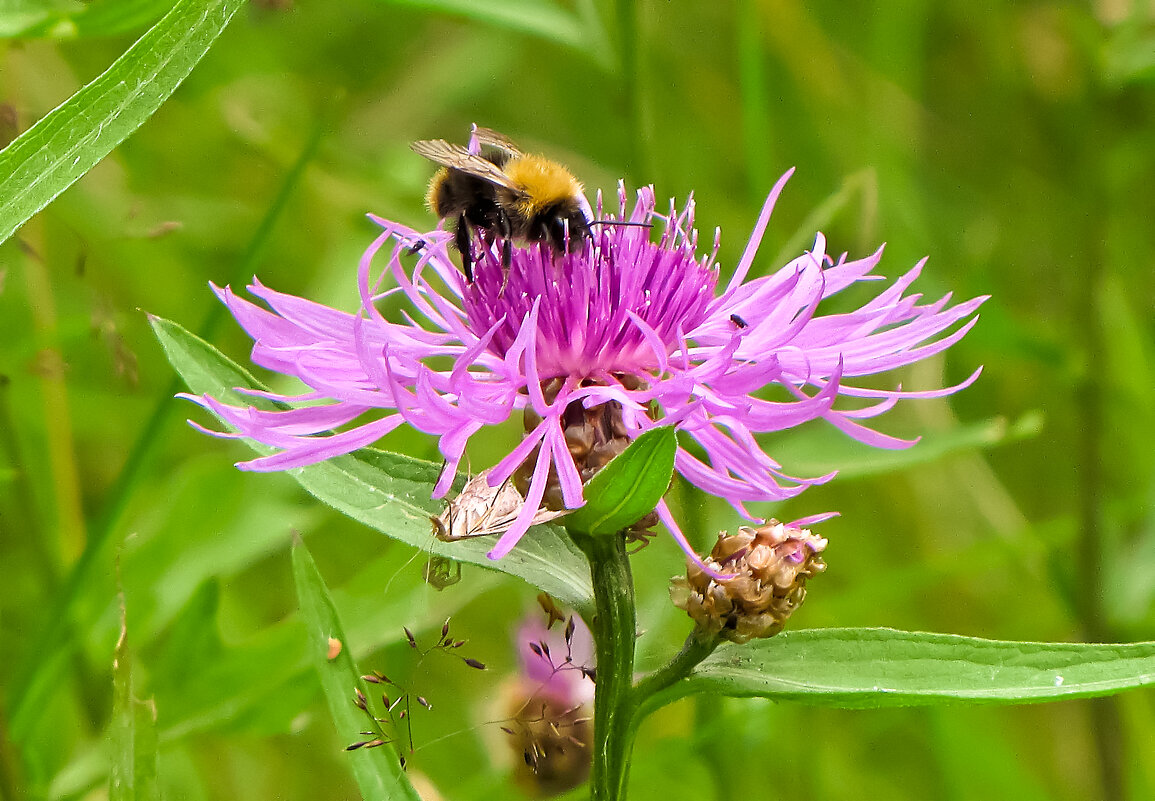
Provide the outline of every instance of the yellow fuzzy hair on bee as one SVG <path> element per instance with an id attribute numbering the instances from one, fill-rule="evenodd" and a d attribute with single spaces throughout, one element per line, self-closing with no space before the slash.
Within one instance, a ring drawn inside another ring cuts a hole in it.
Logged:
<path id="1" fill-rule="evenodd" d="M 524 155 L 511 159 L 504 167 L 504 172 L 523 194 L 517 204 L 526 216 L 531 216 L 542 209 L 565 203 L 580 195 L 583 188 L 581 183 L 563 166 L 541 156 L 533 155 Z"/>
<path id="2" fill-rule="evenodd" d="M 489 129 L 475 127 L 474 134 L 481 149 L 476 151 L 442 140 L 423 140 L 412 143 L 413 150 L 443 167 L 432 177 L 427 198 L 428 207 L 439 217 L 450 222 L 467 282 L 473 282 L 474 236 L 479 235 L 487 247 L 501 240 L 503 270 L 509 270 L 513 242 L 540 243 L 559 253 L 565 253 L 574 244 L 590 237 L 589 205 L 582 194 L 582 184 L 563 166 L 542 156 L 523 154 L 508 138 Z"/>

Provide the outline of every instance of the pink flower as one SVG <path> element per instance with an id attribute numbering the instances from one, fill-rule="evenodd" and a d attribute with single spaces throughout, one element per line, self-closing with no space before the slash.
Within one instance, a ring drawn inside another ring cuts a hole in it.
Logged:
<path id="1" fill-rule="evenodd" d="M 239 298 L 228 288 L 214 290 L 254 340 L 254 363 L 299 378 L 311 390 L 298 396 L 270 395 L 295 407 L 277 412 L 228 405 L 208 396 L 194 398 L 243 436 L 277 448 L 279 452 L 239 465 L 249 470 L 281 470 L 307 465 L 369 445 L 403 423 L 436 436 L 446 465 L 433 493 L 439 498 L 449 490 L 471 435 L 522 413 L 528 426 L 523 441 L 492 466 L 488 481 L 497 487 L 524 464 L 530 473 L 523 512 L 489 552 L 492 559 L 505 555 L 526 531 L 552 481 L 569 509 L 583 505 L 582 479 L 565 437 L 567 420 L 598 404 L 612 404 L 629 439 L 655 426 L 675 424 L 683 436 L 674 467 L 683 477 L 710 494 L 724 498 L 749 519 L 746 502 L 783 500 L 832 477 L 788 476 L 755 437 L 820 418 L 872 447 L 899 448 L 913 443 L 876 432 L 863 424 L 903 399 L 945 396 L 972 383 L 979 371 L 957 386 L 920 392 L 855 387 L 851 380 L 911 364 L 949 348 L 973 326 L 985 296 L 952 305 L 950 295 L 924 304 L 919 294 L 905 294 L 922 269 L 921 261 L 857 310 L 819 315 L 819 302 L 858 282 L 883 280 L 872 273 L 883 251 L 858 260 L 827 256 L 825 238 L 818 234 L 813 248 L 768 276 L 746 280 L 786 174 L 769 195 L 745 251 L 724 286 L 713 253 L 699 257 L 692 200 L 665 216 L 656 212 L 653 189 L 641 189 L 630 209 L 624 188 L 619 190 L 619 218 L 660 228 L 656 241 L 650 228 L 591 224 L 591 236 L 563 255 L 537 244 L 515 249 L 508 274 L 501 266 L 500 243 L 476 242 L 475 283 L 467 284 L 451 257 L 449 233 L 424 233 L 372 216 L 383 231 L 363 255 L 358 272 L 361 308 L 350 314 L 256 284 L 248 288 L 268 309 Z M 408 310 L 386 320 L 377 307 L 379 300 L 401 294 Z M 687 553 L 692 553 L 663 503 L 657 511 Z M 383 267 L 376 256 L 390 244 Z M 599 197 L 596 218 L 606 220 Z"/>
<path id="2" fill-rule="evenodd" d="M 566 709 L 592 703 L 594 698 L 594 685 L 591 679 L 596 666 L 594 640 L 589 628 L 580 617 L 574 616 L 567 618 L 566 626 L 574 629 L 562 628 L 553 631 L 536 616 L 528 616 L 519 626 L 515 640 L 520 665 L 519 676 L 525 687 L 524 695 L 546 699 L 560 708 Z"/>
<path id="3" fill-rule="evenodd" d="M 579 617 L 568 617 L 564 629 L 549 630 L 537 615 L 524 620 L 517 631 L 516 642 L 520 665 L 517 675 L 503 685 L 496 714 L 504 723 L 502 729 L 508 737 L 507 744 L 516 756 L 513 766 L 515 780 L 534 797 L 553 796 L 578 786 L 587 778 L 592 764 L 594 683 L 594 644 L 592 634 Z"/>

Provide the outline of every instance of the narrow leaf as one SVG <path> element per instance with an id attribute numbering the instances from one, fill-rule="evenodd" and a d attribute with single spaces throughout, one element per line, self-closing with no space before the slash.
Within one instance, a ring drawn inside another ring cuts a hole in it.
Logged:
<path id="1" fill-rule="evenodd" d="M 805 426 L 774 440 L 772 446 L 773 456 L 795 474 L 815 476 L 837 471 L 840 479 L 858 478 L 895 472 L 926 464 L 954 453 L 991 447 L 1037 436 L 1043 426 L 1043 415 L 1038 412 L 1029 412 L 1013 422 L 999 416 L 979 423 L 959 426 L 949 431 L 926 434 L 913 447 L 895 450 L 874 448 L 852 439 L 833 427 L 823 423 Z"/>
<path id="2" fill-rule="evenodd" d="M 592 592 L 587 561 L 565 533 L 555 526 L 536 526 L 509 555 L 497 561 L 485 556 L 493 544 L 486 537 L 444 544 L 433 537 L 430 516 L 440 511 L 443 503 L 429 498 L 441 466 L 399 454 L 363 449 L 355 453 L 287 472 L 306 490 L 331 507 L 387 535 L 433 554 L 517 576 L 573 607 L 583 610 L 591 605 Z M 154 318 L 150 322 L 168 357 L 194 394 L 209 394 L 227 402 L 257 404 L 259 400 L 236 394 L 234 387 L 262 388 L 255 378 L 204 341 L 173 322 Z M 270 449 L 252 441 L 245 442 L 258 453 L 270 453 Z"/>
<path id="3" fill-rule="evenodd" d="M 1016 704 L 1108 695 L 1155 684 L 1155 642 L 1128 644 L 1095 644 L 998 641 L 944 634 L 908 632 L 882 628 L 847 628 L 788 632 L 774 638 L 720 648 L 693 670 L 687 679 L 660 694 L 646 706 L 653 707 L 698 691 L 736 696 L 754 696 L 844 708 L 873 708 L 967 703 Z"/>
<path id="4" fill-rule="evenodd" d="M 596 535 L 617 533 L 653 511 L 669 487 L 677 448 L 676 434 L 672 427 L 666 426 L 650 430 L 640 436 L 624 451 L 612 460 L 588 482 L 583 491 L 587 504 L 565 519 L 565 525 L 570 530 Z"/>
<path id="5" fill-rule="evenodd" d="M 582 51 L 585 37 L 577 19 L 574 15 L 551 3 L 544 3 L 539 0 L 382 0 L 389 4 L 451 14 L 465 19 L 499 28 L 529 34 Z"/>
<path id="6" fill-rule="evenodd" d="M 121 632 L 116 646 L 113 667 L 113 708 L 110 726 L 110 737 L 112 745 L 108 796 L 111 801 L 152 801 L 160 798 L 157 780 L 158 759 L 155 705 L 150 701 L 138 701 L 134 694 L 132 660 L 128 645 L 127 631 L 122 594 L 121 599 Z"/>
<path id="7" fill-rule="evenodd" d="M 9 238 L 15 230 L 88 171 L 149 118 L 189 74 L 228 23 L 244 0 L 181 0 L 105 72 L 35 124 L 0 153 L 0 243 Z"/>
<path id="8" fill-rule="evenodd" d="M 361 683 L 332 600 L 311 556 L 301 541 L 294 543 L 292 555 L 293 574 L 306 632 L 308 650 L 319 676 L 338 735 L 352 743 L 365 726 L 366 718 L 354 705 L 352 698 Z M 394 799 L 422 801 L 400 766 L 397 754 L 392 748 L 359 749 L 347 755 L 364 801 L 390 801 Z"/>
<path id="9" fill-rule="evenodd" d="M 38 37 L 69 38 L 89 36 L 109 36 L 141 28 L 160 17 L 171 8 L 171 4 L 162 0 L 98 0 L 49 3 L 31 3 L 18 1 L 0 11 L 0 38 L 34 38 Z"/>

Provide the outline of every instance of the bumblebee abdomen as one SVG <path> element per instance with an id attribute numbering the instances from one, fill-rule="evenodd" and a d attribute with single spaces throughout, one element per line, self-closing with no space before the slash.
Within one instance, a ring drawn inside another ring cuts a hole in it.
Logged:
<path id="1" fill-rule="evenodd" d="M 495 196 L 495 188 L 489 183 L 459 170 L 443 167 L 434 176 L 430 183 L 426 198 L 427 206 L 438 218 L 451 218 L 468 212 L 478 205 L 492 206 Z"/>

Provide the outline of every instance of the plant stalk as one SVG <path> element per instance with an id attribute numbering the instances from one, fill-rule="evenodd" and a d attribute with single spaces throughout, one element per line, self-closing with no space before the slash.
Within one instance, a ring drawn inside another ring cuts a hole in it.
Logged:
<path id="1" fill-rule="evenodd" d="M 634 693 L 634 701 L 636 724 L 648 713 L 647 703 L 653 695 L 687 677 L 693 668 L 713 652 L 721 642 L 720 638 L 707 634 L 696 627 L 687 638 L 681 650 L 670 662 L 639 681 Z"/>
<path id="2" fill-rule="evenodd" d="M 617 801 L 626 797 L 629 755 L 632 746 L 635 703 L 632 687 L 636 630 L 636 615 L 634 587 L 623 535 L 587 536 L 574 533 L 572 537 L 590 560 L 596 614 L 592 622 L 597 660 L 591 783 L 591 800 L 596 801 Z"/>

